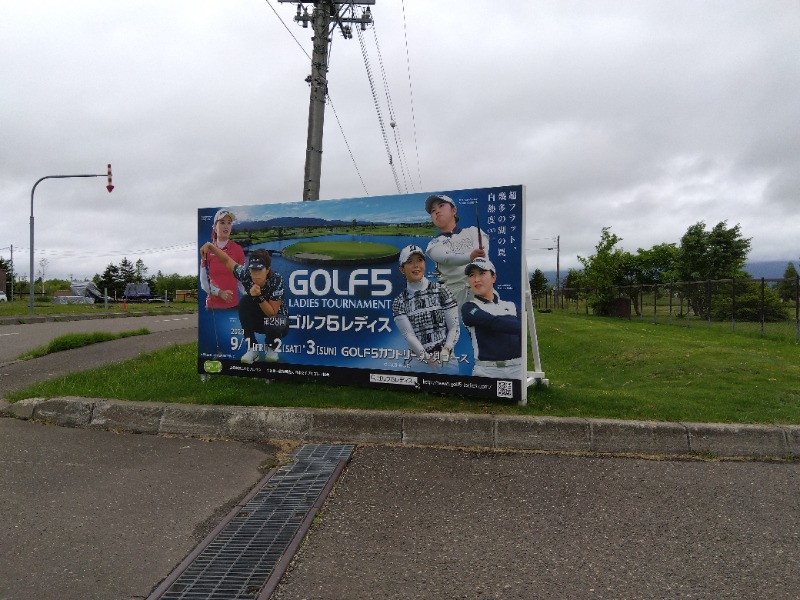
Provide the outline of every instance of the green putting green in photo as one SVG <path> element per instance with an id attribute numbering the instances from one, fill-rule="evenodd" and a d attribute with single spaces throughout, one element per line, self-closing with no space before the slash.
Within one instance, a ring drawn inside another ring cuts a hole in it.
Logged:
<path id="1" fill-rule="evenodd" d="M 399 254 L 399 250 L 393 246 L 378 243 L 354 241 L 310 241 L 295 243 L 285 248 L 282 253 L 287 259 L 317 260 L 326 262 L 333 261 L 386 261 L 395 260 Z"/>

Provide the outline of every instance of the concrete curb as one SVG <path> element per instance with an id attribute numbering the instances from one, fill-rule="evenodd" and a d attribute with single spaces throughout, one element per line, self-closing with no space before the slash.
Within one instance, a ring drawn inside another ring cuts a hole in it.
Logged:
<path id="1" fill-rule="evenodd" d="M 412 413 L 352 410 L 214 406 L 122 401 L 71 397 L 49 399 L 31 398 L 13 404 L 0 400 L 0 416 L 39 420 L 63 426 L 92 428 L 148 434 L 248 440 L 283 439 L 326 442 L 394 444 L 518 450 L 659 455 L 706 455 L 729 458 L 800 458 L 800 426 L 747 425 L 626 421 L 622 420 L 437 413 Z"/>

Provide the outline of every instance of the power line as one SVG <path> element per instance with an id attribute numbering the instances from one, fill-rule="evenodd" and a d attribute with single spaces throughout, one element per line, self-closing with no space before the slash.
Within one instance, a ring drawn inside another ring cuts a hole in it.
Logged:
<path id="1" fill-rule="evenodd" d="M 403 27 L 406 56 L 406 62 L 408 78 L 410 103 L 411 110 L 414 145 L 416 153 L 417 171 L 420 189 L 424 189 L 422 185 L 419 157 L 419 152 L 417 140 L 415 114 L 413 96 L 409 50 L 406 19 L 405 6 L 405 1 L 401 0 L 403 19 Z"/>
<path id="2" fill-rule="evenodd" d="M 377 55 L 381 72 L 390 120 L 390 125 L 392 129 L 395 144 L 400 162 L 400 166 L 404 182 L 409 178 L 405 174 L 408 170 L 401 138 L 398 134 L 397 127 L 397 121 L 393 105 L 387 77 L 383 62 L 377 35 L 377 29 L 373 24 L 373 33 Z M 406 194 L 408 191 L 408 186 L 406 185 Z M 412 184 L 412 192 L 413 190 L 413 182 Z"/>
<path id="3" fill-rule="evenodd" d="M 367 189 L 347 139 L 344 132 L 341 122 L 339 119 L 338 114 L 333 104 L 333 101 L 328 93 L 328 100 L 332 109 L 349 154 L 362 186 L 367 197 L 370 195 Z"/>
<path id="4" fill-rule="evenodd" d="M 89 258 L 125 256 L 130 255 L 134 256 L 141 255 L 152 255 L 157 254 L 192 251 L 196 251 L 197 247 L 196 241 L 191 243 L 179 244 L 165 247 L 128 250 L 109 250 L 101 253 L 95 252 L 87 252 L 68 250 L 55 250 L 36 248 L 37 255 L 52 256 L 62 258 Z M 28 250 L 30 249 L 19 246 L 20 250 Z"/>
<path id="5" fill-rule="evenodd" d="M 368 54 L 362 33 L 359 30 L 358 35 L 365 67 L 367 75 L 380 128 L 388 158 L 389 164 L 393 174 L 398 193 L 402 193 L 400 184 L 394 164 L 393 158 L 386 131 L 386 129 L 380 104 L 378 98 Z"/>
<path id="6" fill-rule="evenodd" d="M 281 23 L 289 34 L 294 40 L 297 45 L 310 61 L 311 58 L 297 38 L 293 34 L 286 24 L 277 12 L 270 2 L 270 0 L 266 0 L 266 2 Z"/>

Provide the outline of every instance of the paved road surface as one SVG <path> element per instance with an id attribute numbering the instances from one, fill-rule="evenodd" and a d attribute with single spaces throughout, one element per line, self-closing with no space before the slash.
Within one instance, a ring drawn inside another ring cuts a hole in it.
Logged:
<path id="1" fill-rule="evenodd" d="M 509 454 L 383 446 L 360 446 L 273 599 L 480 599 L 537 600 L 719 598 L 797 600 L 800 587 L 800 463 L 677 461 L 537 454 Z M 274 449 L 256 445 L 70 429 L 0 418 L 0 600 L 131 600 L 145 597 L 254 483 L 275 455 Z"/>
<path id="2" fill-rule="evenodd" d="M 114 433 L 96 430 L 64 428 L 5 418 L 0 420 L 0 600 L 128 600 L 145 598 L 263 475 L 274 459 L 274 451 L 265 445 Z"/>
<path id="3" fill-rule="evenodd" d="M 667 461 L 580 456 L 488 453 L 372 446 L 359 447 L 319 521 L 272 599 L 279 600 L 324 599 L 482 599 L 527 600 L 638 599 L 647 600 L 681 598 L 710 599 L 797 600 L 800 596 L 800 463 Z"/>

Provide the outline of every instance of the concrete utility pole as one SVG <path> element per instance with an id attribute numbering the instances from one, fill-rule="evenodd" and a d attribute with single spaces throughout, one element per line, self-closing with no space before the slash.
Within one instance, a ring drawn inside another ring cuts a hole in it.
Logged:
<path id="1" fill-rule="evenodd" d="M 363 31 L 373 21 L 369 6 L 362 12 L 360 17 L 354 15 L 356 5 L 375 5 L 375 0 L 361 0 L 357 2 L 338 2 L 331 0 L 315 0 L 297 3 L 297 13 L 293 19 L 307 29 L 310 22 L 313 30 L 313 53 L 311 59 L 311 73 L 306 79 L 310 86 L 309 116 L 303 191 L 303 201 L 319 200 L 321 173 L 323 132 L 325 105 L 328 89 L 327 77 L 329 50 L 333 29 L 338 26 L 345 40 L 352 38 L 352 31 L 349 23 L 357 23 Z M 306 4 L 314 5 L 310 16 Z M 296 2 L 296 0 L 279 0 L 279 2 Z"/>
<path id="2" fill-rule="evenodd" d="M 560 235 L 557 235 L 557 244 L 556 248 L 557 252 L 557 272 L 556 276 L 557 278 L 556 285 L 559 295 L 561 290 L 560 271 Z"/>

